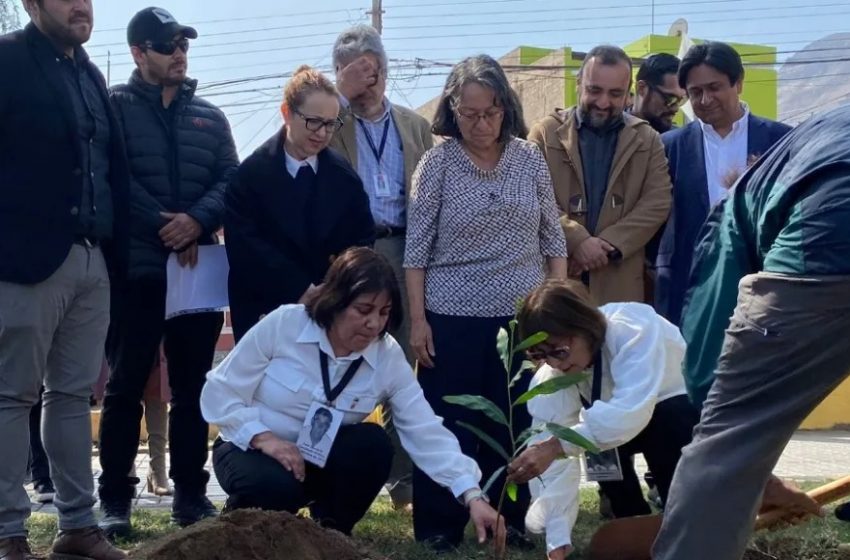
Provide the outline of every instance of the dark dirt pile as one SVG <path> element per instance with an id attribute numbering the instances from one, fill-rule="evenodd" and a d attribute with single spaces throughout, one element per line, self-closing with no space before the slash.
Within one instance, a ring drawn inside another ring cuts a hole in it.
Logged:
<path id="1" fill-rule="evenodd" d="M 253 510 L 238 510 L 215 519 L 208 519 L 182 531 L 166 536 L 142 547 L 129 556 L 134 560 L 380 560 L 377 556 L 360 549 L 355 543 L 340 533 L 323 529 L 312 521 L 284 513 Z"/>

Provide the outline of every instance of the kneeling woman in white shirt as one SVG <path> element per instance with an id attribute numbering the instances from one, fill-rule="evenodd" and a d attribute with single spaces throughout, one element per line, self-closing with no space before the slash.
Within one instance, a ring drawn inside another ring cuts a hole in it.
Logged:
<path id="1" fill-rule="evenodd" d="M 390 263 L 369 248 L 352 248 L 341 254 L 331 266 L 323 282 L 307 305 L 282 305 L 250 329 L 224 361 L 208 374 L 200 402 L 205 420 L 219 427 L 221 436 L 214 444 L 213 463 L 219 482 L 228 495 L 227 508 L 256 508 L 295 512 L 308 504 L 316 521 L 348 534 L 368 509 L 388 477 L 393 449 L 382 427 L 361 421 L 381 402 L 389 402 L 402 445 L 419 468 L 466 503 L 482 543 L 489 528 L 503 543 L 504 531 L 479 488 L 480 472 L 475 462 L 461 453 L 459 444 L 428 405 L 400 346 L 387 332 L 402 319 L 399 289 Z M 319 408 L 332 412 L 333 421 L 323 422 L 313 441 L 330 436 L 334 440 L 326 456 L 309 442 Z"/>
<path id="2" fill-rule="evenodd" d="M 633 466 L 633 455 L 642 452 L 655 479 L 661 499 L 665 501 L 682 448 L 689 443 L 699 414 L 687 398 L 681 367 L 686 345 L 678 329 L 644 303 L 611 303 L 597 308 L 590 303 L 582 286 L 569 282 L 551 280 L 535 290 L 526 300 L 519 316 L 519 328 L 522 337 L 542 330 L 550 335 L 546 341 L 528 350 L 529 358 L 546 362 L 533 377 L 532 387 L 558 375 L 575 375 L 590 369 L 591 376 L 580 384 L 553 394 L 535 397 L 528 405 L 534 424 L 544 428 L 550 422 L 571 427 L 602 450 L 617 449 L 623 480 L 599 482 L 603 491 L 609 498 L 616 518 L 651 513 Z M 572 550 L 570 534 L 577 515 L 581 449 L 544 431 L 510 466 L 511 478 L 517 482 L 530 482 L 533 499 L 526 521 L 530 530 L 545 531 L 550 560 L 561 560 Z M 598 395 L 593 395 L 593 375 L 599 372 Z M 564 453 L 568 458 L 556 462 Z"/>

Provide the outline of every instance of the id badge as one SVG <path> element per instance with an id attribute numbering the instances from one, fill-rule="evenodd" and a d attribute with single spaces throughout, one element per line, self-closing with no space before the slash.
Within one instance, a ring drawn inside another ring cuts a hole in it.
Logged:
<path id="1" fill-rule="evenodd" d="M 585 452 L 584 458 L 586 477 L 587 481 L 593 482 L 614 481 L 622 481 L 623 477 L 619 454 L 615 448 L 596 454 Z"/>
<path id="2" fill-rule="evenodd" d="M 309 409 L 297 440 L 296 445 L 305 460 L 319 467 L 324 467 L 326 463 L 343 418 L 343 413 L 329 405 L 314 400 Z"/>
<path id="3" fill-rule="evenodd" d="M 392 196 L 392 194 L 387 176 L 380 172 L 375 175 L 374 183 L 375 185 L 376 196 L 380 198 L 387 198 Z"/>

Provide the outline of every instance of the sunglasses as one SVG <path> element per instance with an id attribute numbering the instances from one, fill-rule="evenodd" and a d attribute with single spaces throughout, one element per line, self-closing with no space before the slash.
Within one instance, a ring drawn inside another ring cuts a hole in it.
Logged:
<path id="1" fill-rule="evenodd" d="M 168 42 L 157 43 L 147 40 L 143 46 L 146 50 L 151 50 L 159 54 L 168 56 L 173 55 L 178 48 L 184 53 L 187 53 L 189 49 L 189 40 L 186 38 L 182 38 L 177 40 L 173 40 Z"/>
<path id="2" fill-rule="evenodd" d="M 317 132 L 324 127 L 328 133 L 332 133 L 338 131 L 343 125 L 342 120 L 338 118 L 331 120 L 326 120 L 316 117 L 311 117 L 304 114 L 295 108 L 293 112 L 304 120 L 307 129 L 312 132 Z"/>
<path id="3" fill-rule="evenodd" d="M 571 351 L 569 347 L 565 346 L 549 349 L 545 349 L 538 346 L 526 350 L 526 354 L 529 359 L 533 361 L 543 361 L 549 359 L 560 361 L 569 359 L 571 355 Z"/>
<path id="4" fill-rule="evenodd" d="M 675 94 L 668 93 L 663 91 L 657 86 L 649 84 L 649 88 L 660 95 L 665 105 L 669 108 L 679 108 L 684 103 L 685 99 Z"/>

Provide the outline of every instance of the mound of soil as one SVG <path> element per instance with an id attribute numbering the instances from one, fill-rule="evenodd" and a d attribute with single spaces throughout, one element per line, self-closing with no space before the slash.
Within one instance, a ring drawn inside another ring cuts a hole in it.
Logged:
<path id="1" fill-rule="evenodd" d="M 287 513 L 252 510 L 238 510 L 213 519 L 208 519 L 179 532 L 169 535 L 142 547 L 129 556 L 134 560 L 379 560 L 376 556 L 369 554 L 344 535 L 336 531 L 324 529 L 311 520 L 297 517 Z"/>

